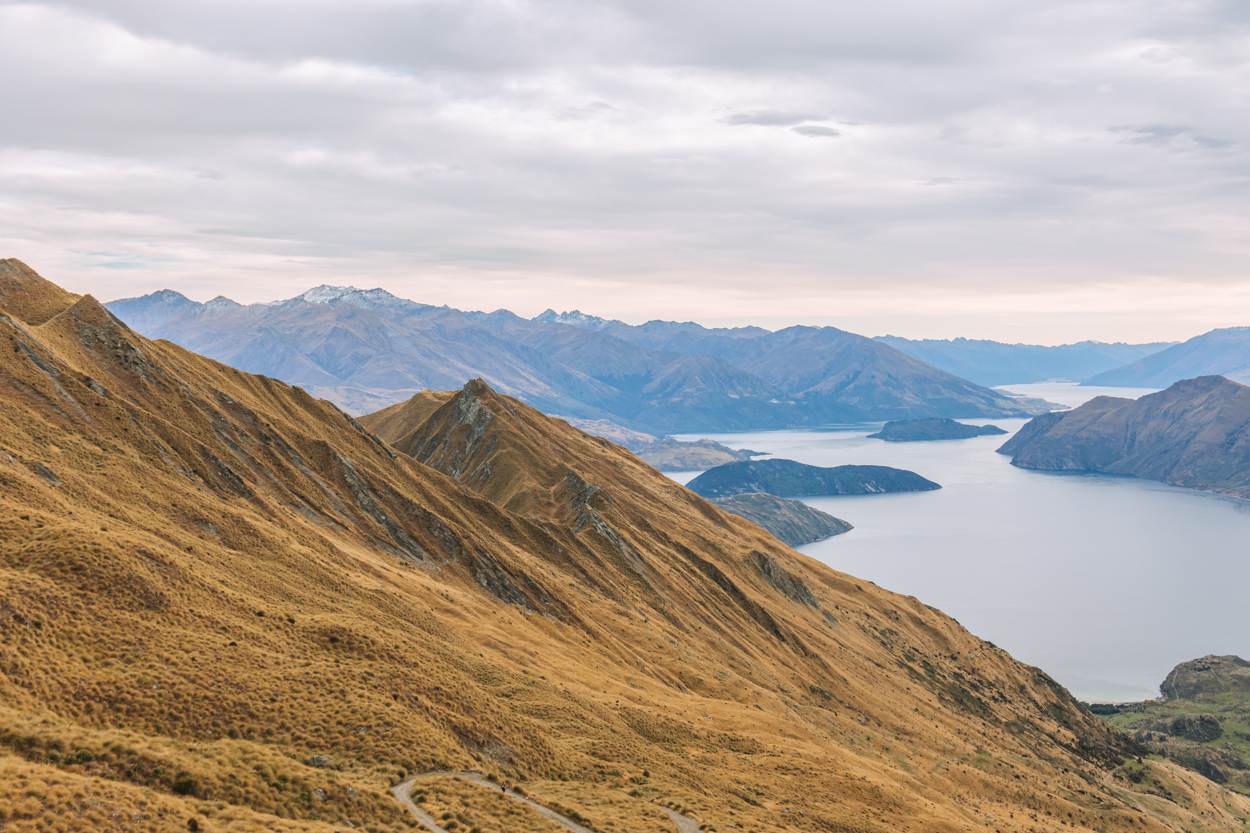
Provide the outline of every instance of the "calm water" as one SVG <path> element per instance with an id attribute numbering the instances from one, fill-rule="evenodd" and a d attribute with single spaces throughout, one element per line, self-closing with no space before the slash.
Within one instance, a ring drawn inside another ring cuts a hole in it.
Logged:
<path id="1" fill-rule="evenodd" d="M 776 431 L 713 435 L 718 441 L 816 465 L 879 464 L 911 469 L 944 485 L 941 491 L 914 494 L 808 499 L 808 503 L 856 525 L 852 532 L 801 549 L 835 568 L 920 599 L 951 614 L 972 631 L 1050 673 L 1082 700 L 1131 700 L 1157 696 L 1159 684 L 1176 663 L 1207 654 L 1250 654 L 1250 504 L 1133 479 L 1031 472 L 1015 468 L 995 450 L 1007 437 L 996 436 L 957 441 L 895 444 L 865 438 L 878 424 L 826 430 Z M 1150 391 L 1049 384 L 1012 386 L 1009 390 L 1075 406 L 1096 395 L 1137 396 Z M 968 420 L 979 425 L 990 422 L 1014 432 L 1025 420 Z M 681 483 L 698 473 L 674 473 Z"/>

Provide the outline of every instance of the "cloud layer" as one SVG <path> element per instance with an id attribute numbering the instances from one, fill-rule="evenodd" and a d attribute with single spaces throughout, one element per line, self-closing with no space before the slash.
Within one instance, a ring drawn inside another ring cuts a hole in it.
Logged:
<path id="1" fill-rule="evenodd" d="M 111 298 L 169 285 L 203 299 L 221 293 L 246 301 L 288 296 L 320 282 L 378 284 L 415 299 L 475 308 L 580 307 L 621 318 L 677 317 L 713 322 L 827 322 L 866 332 L 1034 339 L 1180 337 L 1211 326 L 1250 322 L 1250 11 L 1238 0 L 952 0 L 833 4 L 809 0 L 734 3 L 560 0 L 275 0 L 83 1 L 0 6 L 0 107 L 0 253 L 18 256 L 76 289 Z"/>

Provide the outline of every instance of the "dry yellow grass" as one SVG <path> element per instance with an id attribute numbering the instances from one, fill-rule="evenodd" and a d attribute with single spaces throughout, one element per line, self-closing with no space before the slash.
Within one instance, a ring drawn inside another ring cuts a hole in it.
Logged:
<path id="1" fill-rule="evenodd" d="M 1250 803 L 1151 761 L 1171 800 L 1116 775 L 1124 744 L 1041 674 L 969 634 L 936 610 L 813 563 L 682 489 L 626 453 L 474 385 L 414 425 L 429 466 L 393 450 L 332 406 L 275 381 L 241 373 L 127 330 L 89 297 L 74 299 L 10 261 L 0 262 L 0 699 L 0 813 L 6 830 L 184 830 L 341 830 L 406 831 L 413 824 L 386 788 L 412 772 L 480 769 L 608 830 L 658 830 L 657 804 L 673 802 L 718 831 L 1240 831 Z M 482 831 L 546 829 L 500 797 L 455 793 Z M 757 569 L 761 556 L 807 587 L 818 607 L 795 601 Z"/>

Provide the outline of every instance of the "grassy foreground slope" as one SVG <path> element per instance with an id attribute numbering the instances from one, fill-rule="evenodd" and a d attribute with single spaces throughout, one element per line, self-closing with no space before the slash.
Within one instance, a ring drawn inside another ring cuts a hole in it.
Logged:
<path id="1" fill-rule="evenodd" d="M 163 830 L 246 831 L 407 830 L 413 823 L 386 788 L 412 772 L 480 769 L 605 831 L 671 831 L 657 803 L 674 802 L 720 831 L 1240 830 L 1250 812 L 1247 801 L 1168 763 L 1147 763 L 1170 796 L 1145 794 L 1121 774 L 1130 749 L 1048 678 L 971 635 L 937 610 L 825 568 L 671 482 L 623 451 L 479 387 L 441 404 L 421 426 L 436 469 L 395 451 L 334 407 L 269 378 L 248 375 L 128 330 L 91 298 L 65 294 L 14 260 L 0 263 L 0 824 L 6 831 Z M 430 811 L 457 813 L 459 830 L 539 831 L 548 823 L 444 783 L 429 788 Z"/>

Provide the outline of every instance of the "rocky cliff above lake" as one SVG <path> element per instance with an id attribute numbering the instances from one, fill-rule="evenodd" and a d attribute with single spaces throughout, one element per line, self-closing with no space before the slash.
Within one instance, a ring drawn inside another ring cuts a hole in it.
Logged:
<path id="1" fill-rule="evenodd" d="M 856 495 L 935 490 L 941 486 L 911 471 L 882 466 L 847 465 L 834 467 L 819 467 L 782 459 L 771 459 L 726 464 L 706 471 L 687 484 L 688 488 L 706 497 L 721 497 L 753 492 L 763 492 L 783 497 Z"/>
<path id="2" fill-rule="evenodd" d="M 839 518 L 809 506 L 798 500 L 783 498 L 770 494 L 756 492 L 738 494 L 713 500 L 721 508 L 754 522 L 788 545 L 796 547 L 822 540 L 848 531 L 853 528 L 851 524 Z"/>
<path id="3" fill-rule="evenodd" d="M 867 436 L 893 442 L 908 442 L 965 439 L 979 436 L 1000 435 L 1009 433 L 1003 429 L 993 425 L 968 425 L 949 418 L 923 418 L 887 422 L 880 431 Z"/>
<path id="4" fill-rule="evenodd" d="M 1049 414 L 1031 420 L 998 450 L 1013 457 L 1012 464 L 1025 468 L 1051 471 L 1093 472 L 1140 477 L 1186 487 L 1208 490 L 1250 498 L 1250 388 L 1218 376 L 1207 376 L 1176 383 L 1166 390 L 1135 400 L 1100 396 L 1074 410 Z"/>

